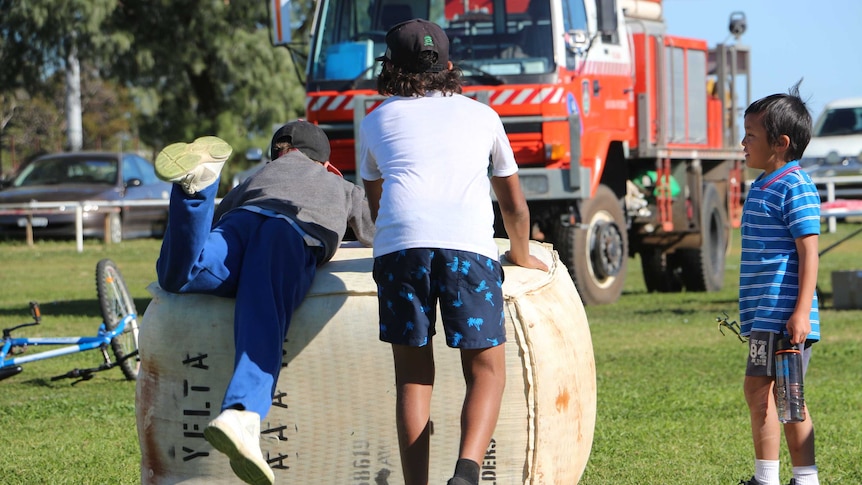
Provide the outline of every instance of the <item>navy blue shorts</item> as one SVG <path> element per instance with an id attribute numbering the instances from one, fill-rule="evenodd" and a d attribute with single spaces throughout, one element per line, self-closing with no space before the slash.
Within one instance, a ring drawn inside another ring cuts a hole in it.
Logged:
<path id="1" fill-rule="evenodd" d="M 448 346 L 463 349 L 480 349 L 494 347 L 505 342 L 505 315 L 502 291 L 503 271 L 498 261 L 472 252 L 444 249 L 415 248 L 391 253 L 375 258 L 373 272 L 378 289 L 380 328 L 380 340 L 388 343 L 420 347 L 426 345 L 435 334 L 436 309 L 438 303 Z"/>

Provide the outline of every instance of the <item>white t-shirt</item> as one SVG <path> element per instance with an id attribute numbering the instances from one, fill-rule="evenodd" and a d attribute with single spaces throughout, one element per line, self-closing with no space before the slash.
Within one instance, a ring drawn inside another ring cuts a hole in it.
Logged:
<path id="1" fill-rule="evenodd" d="M 518 168 L 509 142 L 498 114 L 486 105 L 461 95 L 444 96 L 437 91 L 422 97 L 389 97 L 362 121 L 359 134 L 360 174 L 363 179 L 371 181 L 383 179 L 383 188 L 377 220 L 373 251 L 375 257 L 404 249 L 425 247 L 462 250 L 478 253 L 497 260 L 498 251 L 493 239 L 494 218 L 489 173 L 503 178 L 516 173 Z"/>

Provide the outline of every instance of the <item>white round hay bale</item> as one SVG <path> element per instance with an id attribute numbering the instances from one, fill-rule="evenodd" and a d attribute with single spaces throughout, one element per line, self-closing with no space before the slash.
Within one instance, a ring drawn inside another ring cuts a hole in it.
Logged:
<path id="1" fill-rule="evenodd" d="M 262 424 L 261 447 L 279 483 L 403 484 L 395 426 L 394 374 L 390 347 L 378 340 L 376 287 L 371 276 L 372 250 L 345 243 L 330 263 L 320 268 L 310 292 L 295 314 L 284 347 L 284 363 L 272 409 Z M 532 242 L 531 251 L 549 264 L 550 273 L 505 265 L 507 381 L 500 418 L 480 472 L 484 484 L 577 484 L 584 470 L 591 449 L 596 415 L 595 365 L 589 329 L 583 305 L 567 272 L 550 246 Z M 154 283 L 148 289 L 154 297 L 143 317 L 140 336 L 141 369 L 136 390 L 137 425 L 141 452 L 141 483 L 148 484 L 201 483 L 236 483 L 227 460 L 204 440 L 202 430 L 217 413 L 233 364 L 233 300 L 202 295 L 178 295 L 165 292 Z M 432 403 L 431 483 L 444 483 L 451 475 L 457 457 L 464 386 L 458 351 L 446 347 L 443 337 L 434 339 L 437 374 Z M 509 241 L 498 240 L 502 252 Z"/>

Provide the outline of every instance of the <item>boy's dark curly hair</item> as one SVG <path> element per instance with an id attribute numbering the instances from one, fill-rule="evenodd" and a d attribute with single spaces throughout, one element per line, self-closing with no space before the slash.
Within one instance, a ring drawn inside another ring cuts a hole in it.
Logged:
<path id="1" fill-rule="evenodd" d="M 462 90 L 462 71 L 455 66 L 452 70 L 446 69 L 439 72 L 421 72 L 434 64 L 436 60 L 436 54 L 432 52 L 421 52 L 418 61 L 418 65 L 408 69 L 397 66 L 387 59 L 383 59 L 381 71 L 377 79 L 377 92 L 382 95 L 413 96 L 423 96 L 429 91 L 441 91 L 445 96 L 455 93 L 460 94 Z"/>
<path id="2" fill-rule="evenodd" d="M 802 78 L 796 84 L 789 89 L 788 94 L 774 94 L 760 99 L 752 103 L 744 112 L 745 116 L 762 114 L 762 123 L 767 135 L 767 141 L 771 144 L 775 144 L 780 136 L 785 135 L 789 136 L 790 142 L 786 155 L 788 161 L 800 159 L 811 138 L 812 120 L 806 104 L 800 97 L 799 90 Z"/>

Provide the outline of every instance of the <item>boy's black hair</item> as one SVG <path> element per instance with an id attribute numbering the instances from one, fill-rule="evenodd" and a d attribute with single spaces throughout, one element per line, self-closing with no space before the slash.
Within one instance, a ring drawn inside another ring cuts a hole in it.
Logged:
<path id="1" fill-rule="evenodd" d="M 382 68 L 377 80 L 377 92 L 382 95 L 413 96 L 423 96 L 429 91 L 440 91 L 445 95 L 450 95 L 454 93 L 460 94 L 462 89 L 462 71 L 456 67 L 451 70 L 445 69 L 439 72 L 411 72 L 396 65 L 385 58 L 382 62 Z M 433 52 L 423 52 L 419 54 L 421 63 L 434 64 Z M 428 59 L 424 59 L 427 55 Z"/>
<path id="2" fill-rule="evenodd" d="M 767 141 L 771 144 L 775 144 L 780 136 L 787 135 L 790 141 L 786 156 L 788 161 L 800 159 L 811 138 L 812 122 L 810 113 L 805 103 L 799 95 L 799 88 L 802 78 L 796 84 L 789 89 L 788 94 L 773 94 L 760 99 L 752 103 L 745 111 L 744 116 L 763 114 L 761 120 L 767 135 Z"/>

